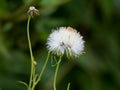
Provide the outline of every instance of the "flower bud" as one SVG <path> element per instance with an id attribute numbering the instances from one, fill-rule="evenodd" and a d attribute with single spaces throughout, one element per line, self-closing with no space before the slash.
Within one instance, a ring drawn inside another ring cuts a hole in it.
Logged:
<path id="1" fill-rule="evenodd" d="M 35 15 L 39 15 L 39 11 L 33 6 L 30 6 L 28 12 L 27 11 L 28 15 L 30 15 L 32 17 Z"/>

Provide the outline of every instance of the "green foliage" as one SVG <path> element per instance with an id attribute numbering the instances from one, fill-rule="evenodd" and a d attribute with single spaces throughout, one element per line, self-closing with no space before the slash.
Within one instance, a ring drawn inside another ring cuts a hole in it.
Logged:
<path id="1" fill-rule="evenodd" d="M 62 62 L 58 76 L 58 90 L 65 90 L 70 81 L 70 90 L 119 90 L 120 88 L 120 40 L 119 42 L 120 34 L 120 9 L 119 4 L 120 4 L 119 0 L 32 0 L 0 0 L 0 90 L 25 90 L 27 88 L 17 82 L 22 80 L 28 84 L 29 80 L 30 70 L 30 60 L 29 51 L 26 33 L 27 11 L 30 5 L 35 5 L 38 10 L 40 11 L 40 15 L 35 17 L 31 19 L 30 28 L 30 33 L 33 50 L 33 53 L 38 64 L 37 68 L 37 72 L 40 72 L 47 54 L 46 44 L 47 38 L 50 32 L 60 26 L 71 26 L 77 29 L 83 35 L 85 42 L 85 53 L 75 60 L 68 60 L 65 56 L 62 61 Z M 50 59 L 46 70 L 41 81 L 35 90 L 53 90 L 53 76 L 56 68 L 51 66 L 51 62 Z"/>

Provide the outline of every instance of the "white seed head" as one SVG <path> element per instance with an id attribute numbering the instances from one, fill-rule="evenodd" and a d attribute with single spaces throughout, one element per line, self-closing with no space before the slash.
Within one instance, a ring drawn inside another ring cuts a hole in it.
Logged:
<path id="1" fill-rule="evenodd" d="M 27 11 L 28 15 L 29 15 L 33 17 L 35 15 L 39 15 L 39 11 L 33 6 L 30 6 L 28 12 Z"/>
<path id="2" fill-rule="evenodd" d="M 81 33 L 79 33 L 74 29 L 70 27 L 62 27 L 58 28 L 59 29 L 53 31 L 49 36 L 47 42 L 47 46 L 48 50 L 54 52 L 52 53 L 59 55 L 63 55 L 66 51 L 66 53 L 68 56 L 77 57 L 81 54 L 83 53 L 84 48 L 84 44 L 83 37 L 79 34 Z"/>

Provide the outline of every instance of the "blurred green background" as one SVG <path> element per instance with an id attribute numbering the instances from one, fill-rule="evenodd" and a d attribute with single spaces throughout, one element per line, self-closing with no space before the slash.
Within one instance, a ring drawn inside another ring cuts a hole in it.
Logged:
<path id="1" fill-rule="evenodd" d="M 83 36 L 85 41 L 85 54 L 81 55 L 78 59 L 72 60 L 68 60 L 65 56 L 61 64 L 58 79 L 58 87 L 57 85 L 58 90 L 65 90 L 69 81 L 71 83 L 70 90 L 120 90 L 120 31 L 120 0 L 0 0 L 0 90 L 26 90 L 25 86 L 18 83 L 18 81 L 23 81 L 27 83 L 29 82 L 30 66 L 30 58 L 28 45 L 26 33 L 27 11 L 30 5 L 34 5 L 40 11 L 40 15 L 35 17 L 31 20 L 30 27 L 30 31 L 31 39 L 33 50 L 34 55 L 37 62 L 37 72 L 39 73 L 47 55 L 46 43 L 48 36 L 52 30 L 58 27 L 63 26 L 70 26 L 77 29 Z M 55 65 L 54 68 L 51 63 L 51 59 L 50 59 L 43 77 L 39 84 L 37 85 L 36 90 L 53 90 L 52 84 L 53 82 L 53 77 L 55 69 Z"/>

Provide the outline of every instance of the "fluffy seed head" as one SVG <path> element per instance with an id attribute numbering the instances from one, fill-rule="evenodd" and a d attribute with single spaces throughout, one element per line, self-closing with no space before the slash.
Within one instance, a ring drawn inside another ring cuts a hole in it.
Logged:
<path id="1" fill-rule="evenodd" d="M 84 43 L 83 38 L 76 30 L 71 27 L 62 27 L 58 28 L 59 29 L 53 31 L 49 36 L 47 42 L 47 46 L 48 50 L 53 52 L 53 53 L 58 55 L 62 55 L 66 52 L 67 55 L 71 57 L 77 57 L 81 54 L 83 53 L 84 47 Z"/>

